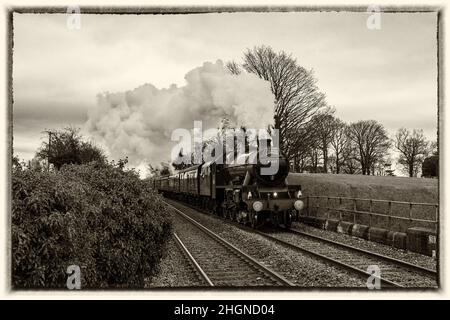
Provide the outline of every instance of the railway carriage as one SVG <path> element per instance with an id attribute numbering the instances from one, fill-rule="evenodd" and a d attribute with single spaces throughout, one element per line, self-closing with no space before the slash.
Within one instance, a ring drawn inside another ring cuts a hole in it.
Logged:
<path id="1" fill-rule="evenodd" d="M 157 186 L 158 191 L 162 192 L 163 195 L 166 196 L 168 195 L 170 191 L 169 188 L 169 176 L 165 176 L 158 179 L 155 179 L 155 186 Z"/>

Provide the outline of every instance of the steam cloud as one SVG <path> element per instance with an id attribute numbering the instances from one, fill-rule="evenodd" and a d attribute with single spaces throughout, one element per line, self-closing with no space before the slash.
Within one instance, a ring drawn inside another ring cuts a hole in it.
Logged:
<path id="1" fill-rule="evenodd" d="M 153 84 L 145 84 L 131 91 L 98 94 L 98 106 L 89 112 L 85 128 L 92 136 L 99 140 L 108 150 L 111 157 L 115 159 L 128 157 L 130 165 L 137 166 L 149 163 L 157 165 L 161 162 L 169 162 L 171 149 L 178 142 L 171 142 L 172 131 L 177 128 L 193 129 L 194 121 L 202 121 L 203 129 L 217 128 L 223 118 L 228 118 L 231 124 L 237 126 L 244 125 L 248 128 L 263 129 L 273 123 L 274 97 L 271 92 L 269 83 L 252 74 L 231 75 L 221 61 L 217 59 L 217 63 L 206 62 L 201 66 L 190 71 L 185 75 L 186 85 L 181 87 L 172 84 L 169 88 L 158 89 Z"/>

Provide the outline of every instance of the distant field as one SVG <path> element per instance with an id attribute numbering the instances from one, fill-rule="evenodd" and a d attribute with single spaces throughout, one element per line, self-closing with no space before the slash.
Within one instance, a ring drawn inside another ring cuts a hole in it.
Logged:
<path id="1" fill-rule="evenodd" d="M 304 195 L 348 197 L 357 198 L 365 198 L 411 202 L 430 203 L 438 203 L 438 180 L 434 179 L 399 177 L 371 176 L 336 174 L 303 174 L 291 173 L 288 178 L 289 184 L 301 184 Z M 428 207 L 413 207 L 413 218 L 433 219 L 435 214 L 435 209 Z M 424 226 L 429 227 L 429 224 L 415 223 L 412 225 L 407 221 L 401 221 L 396 219 L 390 224 L 390 229 L 402 231 L 411 226 Z M 392 211 L 393 215 L 408 217 L 409 206 L 397 204 L 392 206 Z M 388 212 L 388 203 L 373 203 L 373 212 L 384 213 Z M 357 210 L 364 211 L 369 211 L 369 201 L 357 201 Z M 375 226 L 387 227 L 387 220 L 383 218 L 376 218 L 371 220 Z M 340 208 L 353 209 L 353 201 L 343 201 Z M 311 207 L 318 205 L 322 206 L 326 206 L 326 200 L 316 200 L 311 203 Z M 359 216 L 357 222 L 367 224 L 369 219 L 365 216 Z M 338 201 L 330 200 L 329 207 L 339 207 Z M 312 215 L 324 216 L 327 212 L 317 212 L 317 210 L 312 210 Z M 351 220 L 353 215 L 347 215 L 344 220 Z M 337 211 L 332 213 L 337 217 Z"/>

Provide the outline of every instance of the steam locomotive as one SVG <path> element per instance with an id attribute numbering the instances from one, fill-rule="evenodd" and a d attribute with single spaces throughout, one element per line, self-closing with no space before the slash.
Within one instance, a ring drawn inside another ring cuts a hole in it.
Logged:
<path id="1" fill-rule="evenodd" d="M 300 185 L 288 185 L 286 178 L 289 172 L 289 164 L 286 158 L 281 155 L 271 161 L 278 161 L 278 171 L 273 175 L 263 175 L 261 171 L 266 165 L 262 164 L 259 160 L 254 164 L 248 159 L 257 159 L 257 151 L 242 155 L 243 159 L 236 159 L 235 164 L 220 164 L 215 161 L 207 162 L 184 169 L 173 175 L 156 178 L 152 180 L 153 186 L 166 197 L 173 198 L 201 208 L 222 217 L 256 228 L 267 222 L 277 225 L 283 225 L 287 228 L 291 227 L 292 218 L 305 205 L 300 199 L 302 194 Z"/>

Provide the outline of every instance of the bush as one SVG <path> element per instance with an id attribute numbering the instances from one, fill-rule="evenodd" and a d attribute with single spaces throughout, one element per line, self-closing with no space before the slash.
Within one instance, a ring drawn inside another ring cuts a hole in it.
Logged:
<path id="1" fill-rule="evenodd" d="M 439 173 L 439 159 L 438 155 L 434 155 L 425 159 L 422 165 L 422 176 L 425 177 L 438 177 Z"/>
<path id="2" fill-rule="evenodd" d="M 47 131 L 49 135 L 49 142 L 44 141 L 36 154 L 38 159 L 49 161 L 58 171 L 64 164 L 86 164 L 94 161 L 104 163 L 106 163 L 106 158 L 102 149 L 98 147 L 91 141 L 86 141 L 80 133 L 80 129 L 73 127 L 67 127 L 62 130 L 55 130 Z"/>
<path id="3" fill-rule="evenodd" d="M 66 272 L 68 265 L 79 265 L 81 269 L 81 283 L 83 288 L 109 288 L 142 287 L 146 278 L 156 274 L 159 262 L 171 230 L 168 209 L 163 204 L 159 195 L 133 171 L 125 171 L 119 166 L 92 163 L 87 165 L 66 165 L 56 172 L 38 172 L 31 170 L 14 170 L 12 178 L 12 283 L 14 288 L 65 288 L 67 276 Z"/>

